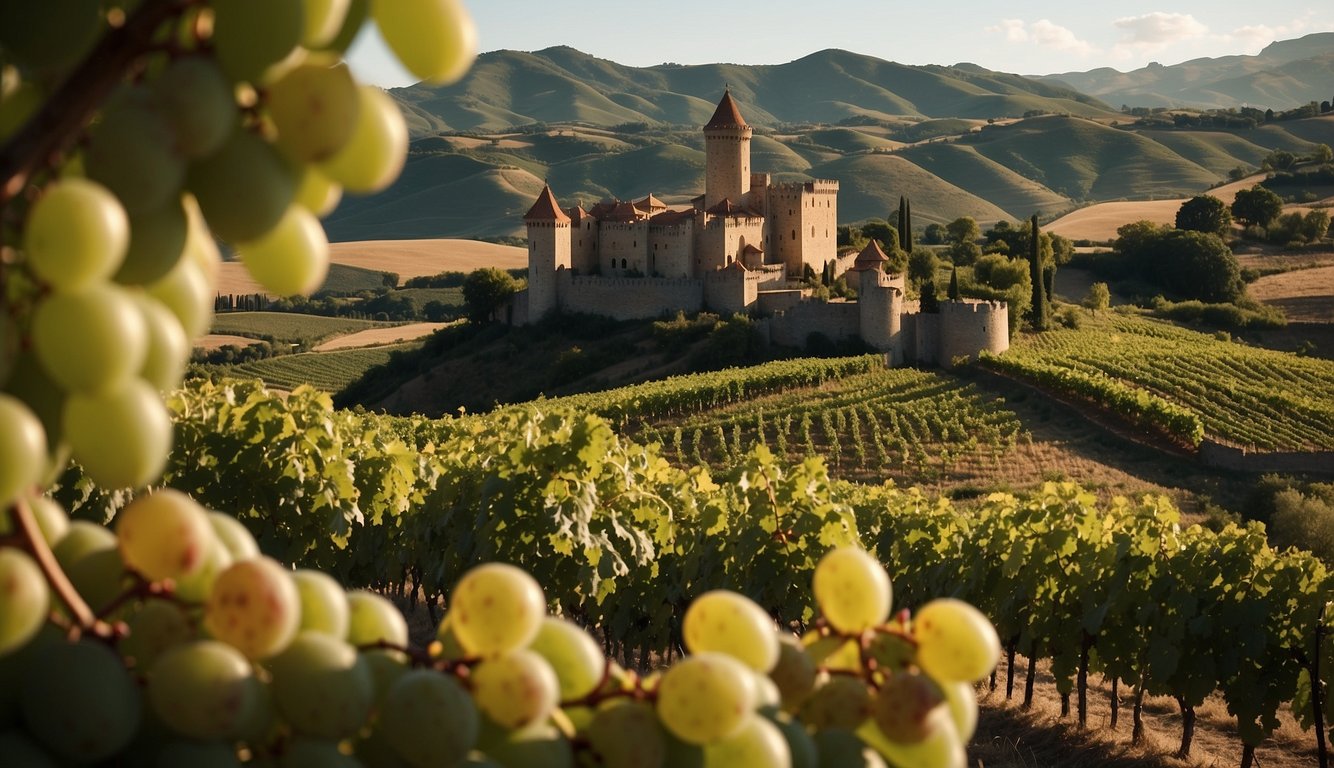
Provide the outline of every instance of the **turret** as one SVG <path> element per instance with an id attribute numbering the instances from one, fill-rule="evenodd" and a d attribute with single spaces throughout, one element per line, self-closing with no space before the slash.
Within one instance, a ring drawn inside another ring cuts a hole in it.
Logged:
<path id="1" fill-rule="evenodd" d="M 737 204 L 743 204 L 750 189 L 751 176 L 750 153 L 750 142 L 753 130 L 743 119 L 728 89 L 724 94 L 712 118 L 704 127 L 706 150 L 706 185 L 704 206 L 707 210 L 727 198 Z"/>
<path id="2" fill-rule="evenodd" d="M 849 282 L 855 275 L 858 294 L 858 304 L 861 339 L 868 345 L 886 354 L 890 365 L 902 364 L 903 359 L 901 335 L 902 293 L 890 275 L 884 272 L 884 267 L 890 260 L 873 238 L 858 256 L 849 272 Z"/>
<path id="3" fill-rule="evenodd" d="M 536 201 L 524 217 L 528 238 L 529 258 L 527 300 L 528 323 L 536 322 L 558 306 L 556 270 L 571 268 L 571 219 L 559 206 L 548 184 L 544 186 Z"/>

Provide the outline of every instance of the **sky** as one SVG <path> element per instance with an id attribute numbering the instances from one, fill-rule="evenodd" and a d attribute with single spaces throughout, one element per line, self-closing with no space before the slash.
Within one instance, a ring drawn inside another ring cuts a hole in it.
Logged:
<path id="1" fill-rule="evenodd" d="M 556 0 L 471 0 L 467 5 L 477 24 L 480 51 L 507 49 L 531 51 L 564 44 L 593 55 L 631 66 L 713 63 L 780 64 L 826 48 L 839 48 L 912 65 L 970 62 L 994 70 L 1024 74 L 1050 74 L 1109 66 L 1126 72 L 1153 62 L 1172 64 L 1199 57 L 1257 53 L 1270 42 L 1334 29 L 1334 4 L 1304 0 L 1220 0 L 1167 3 L 1130 0 L 1107 2 L 1027 0 L 953 0 L 946 2 L 879 0 L 674 0 L 664 3 L 560 2 Z M 398 67 L 377 33 L 364 31 L 350 52 L 351 65 L 361 79 L 389 88 L 411 84 L 415 79 Z"/>

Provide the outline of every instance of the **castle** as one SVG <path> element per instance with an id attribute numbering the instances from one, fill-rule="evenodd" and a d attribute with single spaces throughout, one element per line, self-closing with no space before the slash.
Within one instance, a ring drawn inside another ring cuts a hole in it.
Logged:
<path id="1" fill-rule="evenodd" d="M 704 130 L 706 148 L 705 191 L 685 209 L 673 210 L 651 194 L 636 202 L 605 200 L 586 210 L 580 205 L 562 210 L 548 184 L 524 217 L 529 249 L 528 288 L 515 296 L 510 320 L 516 324 L 535 322 L 552 311 L 581 312 L 623 319 L 653 318 L 681 312 L 751 313 L 771 342 L 803 348 L 813 333 L 834 341 L 855 337 L 885 354 L 889 363 L 945 364 L 983 350 L 1001 352 L 1008 348 L 1008 311 L 1004 302 L 940 301 L 939 313 L 923 313 L 905 299 L 903 276 L 884 272 L 888 258 L 873 240 L 860 254 L 837 255 L 837 181 L 774 182 L 767 173 L 752 173 L 750 161 L 751 126 L 747 125 L 729 91 L 725 93 Z M 859 293 L 857 302 L 810 300 L 800 281 L 810 272 L 819 273 L 832 261 L 835 275 L 845 275 Z"/>

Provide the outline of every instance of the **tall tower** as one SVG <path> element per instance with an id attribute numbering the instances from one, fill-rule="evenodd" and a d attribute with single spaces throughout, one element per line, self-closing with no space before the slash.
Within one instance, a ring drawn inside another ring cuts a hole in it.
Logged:
<path id="1" fill-rule="evenodd" d="M 724 94 L 712 118 L 704 127 L 706 146 L 706 172 L 705 209 L 711 208 L 724 199 L 730 199 L 733 204 L 741 205 L 750 190 L 751 169 L 750 156 L 750 142 L 753 131 L 741 116 L 736 104 L 727 89 Z"/>
<path id="2" fill-rule="evenodd" d="M 571 267 L 571 219 L 559 206 L 549 186 L 545 185 L 534 204 L 524 217 L 528 239 L 529 258 L 527 300 L 527 323 L 534 323 L 558 306 L 556 278 L 557 269 Z"/>

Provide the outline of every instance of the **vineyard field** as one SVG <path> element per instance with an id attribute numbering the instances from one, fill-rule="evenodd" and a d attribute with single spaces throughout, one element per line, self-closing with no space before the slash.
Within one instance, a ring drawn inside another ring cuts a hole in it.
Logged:
<path id="1" fill-rule="evenodd" d="M 282 389 L 293 389 L 303 384 L 308 384 L 330 392 L 337 392 L 360 377 L 370 368 L 386 363 L 393 352 L 410 350 L 420 345 L 419 341 L 399 344 L 325 352 L 282 355 L 225 368 L 226 375 L 246 376 L 261 379 L 269 386 Z"/>
<path id="2" fill-rule="evenodd" d="M 1150 411 L 1149 420 L 1189 442 L 1192 414 L 1205 437 L 1259 451 L 1300 450 L 1328 450 L 1334 447 L 1334 362 L 1251 347 L 1157 321 L 1118 313 L 1103 313 L 1097 317 L 1085 317 L 1080 329 L 1063 328 L 1017 338 L 1009 351 L 993 361 L 995 368 L 1044 385 L 1064 376 L 1080 386 L 1068 386 L 1070 393 L 1091 396 L 1096 389 L 1133 389 L 1146 394 L 1143 411 Z"/>
<path id="3" fill-rule="evenodd" d="M 312 345 L 320 341 L 336 336 L 393 324 L 368 320 L 273 312 L 230 312 L 217 314 L 212 327 L 212 333 L 271 338 L 277 343 Z"/>

